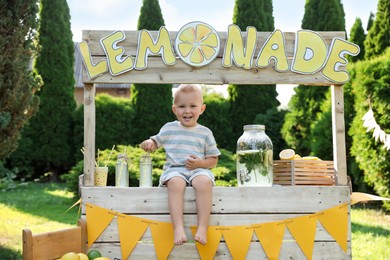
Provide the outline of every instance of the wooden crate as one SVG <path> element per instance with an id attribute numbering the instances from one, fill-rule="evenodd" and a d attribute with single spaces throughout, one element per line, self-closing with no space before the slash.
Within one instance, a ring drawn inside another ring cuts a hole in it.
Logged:
<path id="1" fill-rule="evenodd" d="M 327 186 L 332 186 L 337 184 L 335 170 L 333 161 L 313 160 L 306 160 L 301 159 L 297 160 L 278 160 L 274 161 L 273 169 L 274 175 L 274 179 L 273 183 L 280 185 L 304 185 Z"/>

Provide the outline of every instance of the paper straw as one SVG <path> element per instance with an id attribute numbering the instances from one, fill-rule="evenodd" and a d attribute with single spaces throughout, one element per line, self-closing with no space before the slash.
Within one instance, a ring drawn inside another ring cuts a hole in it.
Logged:
<path id="1" fill-rule="evenodd" d="M 115 146 L 114 144 L 109 155 L 108 159 L 106 160 L 105 167 L 107 167 L 107 161 L 109 161 L 113 152 L 113 151 L 115 147 Z"/>

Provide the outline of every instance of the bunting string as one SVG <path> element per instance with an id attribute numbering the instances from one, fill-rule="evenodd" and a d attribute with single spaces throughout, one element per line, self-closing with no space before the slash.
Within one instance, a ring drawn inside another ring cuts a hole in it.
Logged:
<path id="1" fill-rule="evenodd" d="M 374 136 L 376 142 L 379 141 L 384 144 L 383 148 L 387 150 L 390 150 L 390 134 L 385 133 L 377 123 L 374 117 L 374 114 L 371 108 L 370 108 L 361 119 L 364 121 L 363 126 L 367 128 L 366 132 L 369 132 L 373 130 L 373 138 Z"/>

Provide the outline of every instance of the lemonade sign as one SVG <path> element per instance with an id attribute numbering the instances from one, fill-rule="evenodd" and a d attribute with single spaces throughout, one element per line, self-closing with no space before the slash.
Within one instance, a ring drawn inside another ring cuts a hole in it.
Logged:
<path id="1" fill-rule="evenodd" d="M 247 28 L 245 41 L 242 32 L 237 25 L 231 24 L 228 28 L 226 40 L 222 53 L 221 65 L 225 68 L 233 66 L 247 70 L 254 68 L 266 68 L 272 66 L 278 72 L 285 72 L 289 71 L 303 75 L 321 72 L 322 76 L 332 82 L 339 84 L 349 81 L 349 75 L 343 68 L 348 63 L 345 55 L 356 56 L 360 51 L 359 46 L 338 37 L 333 38 L 329 47 L 320 34 L 309 30 L 301 30 L 296 33 L 294 51 L 291 64 L 289 64 L 286 50 L 285 37 L 282 31 L 278 29 L 271 33 L 255 57 L 258 37 L 256 29 L 251 26 Z M 159 30 L 155 40 L 147 29 L 139 31 L 137 51 L 135 56 L 124 56 L 125 50 L 119 43 L 125 40 L 125 33 L 121 31 L 116 31 L 101 39 L 100 43 L 107 57 L 95 64 L 92 59 L 91 53 L 87 42 L 82 42 L 78 45 L 89 79 L 95 78 L 109 71 L 111 75 L 116 76 L 132 70 L 147 70 L 148 55 L 160 56 L 165 65 L 170 66 L 175 65 L 178 58 L 191 67 L 201 67 L 206 66 L 215 60 L 221 50 L 221 43 L 220 36 L 214 28 L 204 22 L 192 22 L 183 26 L 178 32 L 173 45 L 169 32 L 163 25 Z"/>

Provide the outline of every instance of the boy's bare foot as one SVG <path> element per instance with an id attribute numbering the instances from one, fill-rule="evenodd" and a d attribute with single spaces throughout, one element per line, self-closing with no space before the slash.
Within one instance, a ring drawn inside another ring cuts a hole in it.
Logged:
<path id="1" fill-rule="evenodd" d="M 207 228 L 205 227 L 199 227 L 198 225 L 197 231 L 194 238 L 195 240 L 196 241 L 203 245 L 205 245 L 207 242 Z"/>
<path id="2" fill-rule="evenodd" d="M 177 245 L 181 245 L 186 242 L 187 242 L 187 238 L 184 230 L 184 227 L 179 227 L 174 230 L 174 244 Z"/>

